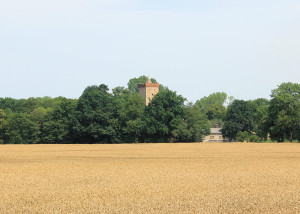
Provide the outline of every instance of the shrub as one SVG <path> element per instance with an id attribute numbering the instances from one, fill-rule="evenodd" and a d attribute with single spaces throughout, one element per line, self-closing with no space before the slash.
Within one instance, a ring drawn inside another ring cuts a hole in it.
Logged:
<path id="1" fill-rule="evenodd" d="M 261 142 L 260 138 L 256 135 L 251 135 L 250 138 L 250 142 Z"/>
<path id="2" fill-rule="evenodd" d="M 249 142 L 250 139 L 248 138 L 250 137 L 249 133 L 245 131 L 243 132 L 241 132 L 241 131 L 237 133 L 236 136 L 237 140 L 241 142 L 245 142 L 243 141 Z"/>

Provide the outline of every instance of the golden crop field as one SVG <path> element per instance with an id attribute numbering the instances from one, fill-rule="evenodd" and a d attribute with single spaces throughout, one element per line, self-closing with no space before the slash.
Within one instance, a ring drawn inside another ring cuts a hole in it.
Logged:
<path id="1" fill-rule="evenodd" d="M 107 145 L 0 145 L 0 213 L 300 213 L 300 144 L 270 144 L 240 143 L 196 143 L 192 144 L 139 144 Z"/>

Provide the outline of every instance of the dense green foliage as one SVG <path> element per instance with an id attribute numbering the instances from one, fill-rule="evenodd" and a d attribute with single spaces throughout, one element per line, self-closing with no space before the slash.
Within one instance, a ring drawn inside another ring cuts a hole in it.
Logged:
<path id="1" fill-rule="evenodd" d="M 75 121 L 76 121 L 75 116 L 75 109 L 77 105 L 77 100 L 62 98 L 59 104 L 49 111 L 44 113 L 44 119 L 40 122 L 42 129 L 42 137 L 41 141 L 45 143 L 68 143 L 72 142 L 74 134 L 73 130 L 74 130 L 73 126 Z"/>
<path id="2" fill-rule="evenodd" d="M 259 99 L 247 101 L 241 100 L 234 100 L 228 107 L 226 116 L 224 119 L 224 125 L 222 131 L 223 135 L 229 138 L 229 140 L 235 139 L 238 132 L 247 132 L 250 134 L 256 134 L 260 138 L 266 140 L 268 132 L 266 123 L 268 119 L 267 115 L 268 111 L 269 101 L 260 97 Z"/>
<path id="3" fill-rule="evenodd" d="M 130 93 L 138 93 L 138 84 L 143 83 L 145 83 L 147 79 L 148 78 L 144 75 L 137 78 L 134 78 L 130 79 L 128 83 L 127 82 L 128 89 Z M 162 91 L 166 89 L 166 87 L 161 84 L 159 86 L 159 90 Z M 157 83 L 156 79 L 152 78 L 150 79 L 152 83 Z"/>
<path id="4" fill-rule="evenodd" d="M 234 140 L 256 142 L 264 141 L 269 138 L 281 142 L 287 140 L 291 141 L 296 140 L 300 141 L 300 85 L 295 83 L 284 83 L 272 91 L 271 100 L 259 99 L 246 101 L 242 100 L 234 100 L 223 92 L 217 92 L 198 100 L 195 104 L 186 102 L 185 98 L 163 86 L 160 91 L 146 107 L 144 97 L 137 93 L 138 83 L 146 81 L 146 76 L 130 79 L 128 88 L 116 87 L 110 92 L 107 85 L 89 86 L 85 89 L 79 99 L 69 99 L 62 97 L 53 98 L 47 97 L 22 99 L 0 98 L 0 143 L 24 144 L 45 143 L 124 143 L 147 142 L 198 142 L 203 140 L 204 136 L 208 135 L 211 127 L 220 127 L 224 137 Z M 152 78 L 153 83 L 157 81 Z"/>
<path id="5" fill-rule="evenodd" d="M 234 100 L 233 102 L 228 108 L 224 123 L 224 128 L 223 126 L 222 132 L 224 136 L 229 137 L 229 138 L 231 142 L 231 139 L 235 138 L 238 132 L 243 132 L 245 131 L 250 133 L 253 131 L 254 127 L 254 111 L 255 111 L 254 107 L 250 101 L 238 100 Z"/>
<path id="6" fill-rule="evenodd" d="M 208 120 L 209 118 L 209 123 L 211 127 L 216 127 L 223 126 L 223 121 L 225 117 L 227 109 L 226 108 L 226 102 L 230 102 L 232 98 L 233 97 L 228 97 L 226 93 L 222 92 L 218 92 L 211 94 L 208 97 L 204 97 L 199 100 L 196 101 L 196 104 L 202 113 L 207 115 Z"/>
<path id="7" fill-rule="evenodd" d="M 210 129 L 208 121 L 206 115 L 202 113 L 198 106 L 191 105 L 187 105 L 183 110 L 183 119 L 182 121 L 173 132 L 175 138 L 178 139 L 183 142 L 183 141 L 190 142 L 197 142 L 202 141 L 202 140 L 206 134 L 207 136 L 210 132 Z"/>
<path id="8" fill-rule="evenodd" d="M 144 75 L 137 78 L 134 78 L 130 79 L 127 85 L 128 86 L 128 90 L 132 93 L 138 93 L 138 84 L 143 83 L 145 83 L 147 79 L 148 78 Z M 157 83 L 157 81 L 153 78 L 151 78 L 151 82 L 153 83 Z"/>
<path id="9" fill-rule="evenodd" d="M 271 138 L 280 142 L 283 142 L 286 138 L 290 141 L 296 139 L 300 142 L 300 84 L 287 83 L 283 83 L 277 88 L 272 91 L 270 105 L 268 111 L 268 125 L 270 133 Z"/>
<path id="10" fill-rule="evenodd" d="M 117 88 L 113 89 L 114 100 L 116 109 L 116 116 L 115 114 L 116 122 L 114 127 L 116 130 L 117 136 L 115 142 L 141 142 L 143 138 L 143 132 L 145 125 L 145 123 L 142 118 L 145 110 L 145 102 L 142 96 L 137 93 L 130 93 L 129 89 L 124 89 L 122 86 Z"/>
<path id="11" fill-rule="evenodd" d="M 146 107 L 145 111 L 144 118 L 143 118 L 146 123 L 146 131 L 147 141 L 164 141 L 174 138 L 173 131 L 182 123 L 183 117 L 184 97 L 180 96 L 168 89 L 163 91 L 156 95 L 150 104 Z"/>
<path id="12" fill-rule="evenodd" d="M 75 127 L 78 138 L 81 142 L 110 142 L 114 141 L 115 133 L 114 125 L 115 121 L 115 106 L 113 102 L 113 95 L 108 92 L 108 87 L 103 84 L 99 86 L 90 86 L 85 89 L 83 93 L 79 99 L 77 104 L 75 117 L 77 122 Z"/>
<path id="13" fill-rule="evenodd" d="M 252 101 L 234 100 L 228 107 L 226 116 L 224 120 L 224 126 L 222 130 L 223 135 L 231 140 L 232 139 L 237 139 L 237 132 L 247 132 L 250 136 L 254 134 L 262 140 L 267 140 L 268 136 L 274 141 L 283 142 L 286 140 L 291 142 L 294 140 L 300 141 L 300 85 L 296 83 L 282 83 L 278 88 L 273 90 L 271 96 L 271 100 L 269 101 L 265 99 L 257 99 Z"/>
<path id="14" fill-rule="evenodd" d="M 236 136 L 237 141 L 242 142 L 261 142 L 261 140 L 257 135 L 251 134 L 250 135 L 247 131 L 241 132 L 241 131 L 237 133 Z"/>

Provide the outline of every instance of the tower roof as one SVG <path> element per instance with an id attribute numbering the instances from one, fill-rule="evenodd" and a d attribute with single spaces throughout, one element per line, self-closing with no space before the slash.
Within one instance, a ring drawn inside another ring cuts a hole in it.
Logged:
<path id="1" fill-rule="evenodd" d="M 151 79 L 148 77 L 146 81 L 146 85 L 148 83 L 152 83 Z"/>

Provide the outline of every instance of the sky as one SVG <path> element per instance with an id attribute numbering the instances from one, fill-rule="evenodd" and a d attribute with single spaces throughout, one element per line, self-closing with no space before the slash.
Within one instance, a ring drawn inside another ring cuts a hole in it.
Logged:
<path id="1" fill-rule="evenodd" d="M 85 88 L 90 85 L 106 84 L 111 89 L 118 86 L 126 86 L 129 79 L 143 75 L 150 77 L 193 102 L 214 92 L 224 92 L 238 99 L 270 98 L 271 91 L 283 82 L 300 83 L 300 0 L 163 0 L 43 0 L 0 0 L 0 97 L 26 98 L 48 96 L 52 97 L 63 96 L 69 98 L 79 98 Z"/>

